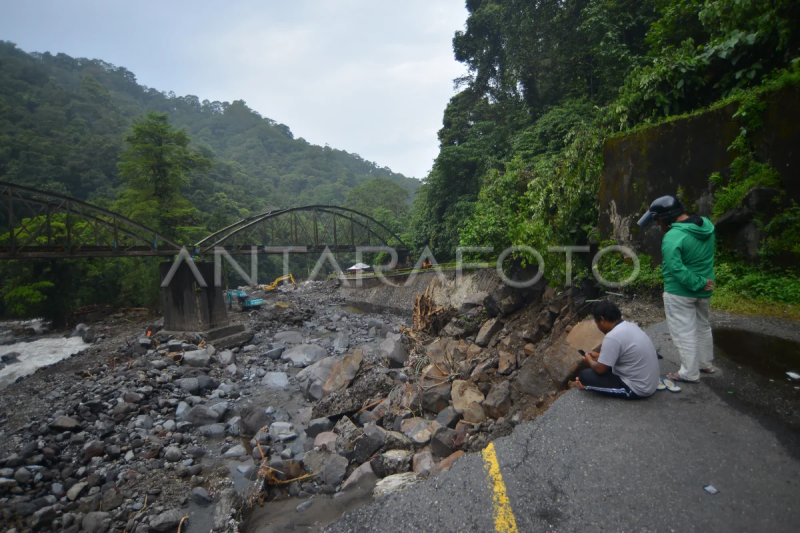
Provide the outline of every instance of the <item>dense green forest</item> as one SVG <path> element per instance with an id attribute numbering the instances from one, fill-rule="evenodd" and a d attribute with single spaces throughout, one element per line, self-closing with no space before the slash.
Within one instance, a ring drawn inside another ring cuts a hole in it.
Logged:
<path id="1" fill-rule="evenodd" d="M 289 127 L 261 116 L 242 101 L 218 102 L 201 101 L 195 95 L 179 96 L 139 85 L 132 71 L 95 59 L 73 58 L 64 54 L 26 53 L 9 42 L 0 41 L 0 180 L 70 195 L 115 210 L 189 245 L 210 232 L 247 216 L 279 208 L 312 204 L 355 205 L 398 231 L 406 231 L 411 199 L 421 183 L 345 151 L 313 145 L 293 135 Z M 19 314 L 62 314 L 76 306 L 94 303 L 113 303 L 121 305 L 157 305 L 158 295 L 154 260 L 113 260 L 0 263 L 0 295 L 7 310 Z M 133 125 L 151 113 L 150 126 L 176 145 L 183 159 L 168 189 L 150 190 L 136 173 L 141 159 L 134 147 L 142 148 L 142 135 L 131 134 Z M 382 193 L 371 202 L 363 200 L 378 189 Z M 264 280 L 276 270 L 266 263 Z"/>
<path id="2" fill-rule="evenodd" d="M 139 85 L 132 71 L 95 59 L 72 58 L 64 54 L 30 54 L 16 48 L 13 43 L 0 41 L 0 179 L 44 189 L 68 193 L 77 198 L 97 202 L 115 200 L 122 184 L 117 166 L 118 154 L 125 149 L 124 136 L 130 131 L 132 119 L 149 111 L 168 113 L 171 124 L 186 131 L 196 149 L 215 162 L 212 171 L 192 176 L 184 194 L 202 213 L 239 217 L 275 208 L 315 203 L 342 204 L 349 190 L 374 178 L 388 179 L 413 193 L 420 182 L 343 151 L 312 145 L 301 138 L 295 139 L 289 127 L 259 115 L 242 101 L 224 102 L 200 101 L 195 95 L 179 96 Z"/>
<path id="3" fill-rule="evenodd" d="M 454 57 L 468 67 L 468 74 L 456 81 L 460 88 L 444 112 L 443 127 L 439 132 L 441 151 L 414 202 L 413 228 L 416 247 L 429 246 L 440 257 L 453 257 L 455 246 L 494 246 L 497 250 L 518 243 L 544 250 L 549 245 L 584 244 L 591 238 L 598 219 L 597 193 L 603 166 L 601 147 L 607 137 L 733 100 L 758 108 L 758 92 L 800 81 L 800 1 L 786 0 L 466 0 L 469 16 L 464 31 L 457 32 L 453 40 Z M 739 155 L 730 176 L 716 176 L 718 205 L 736 205 L 751 186 L 770 179 L 764 163 L 755 160 L 748 146 L 748 132 L 743 132 L 736 150 Z M 800 304 L 800 287 L 796 275 L 773 274 L 766 256 L 755 278 L 777 275 L 776 283 L 750 291 L 753 296 Z M 800 235 L 800 212 L 795 205 L 782 220 L 794 229 L 775 228 L 772 247 L 798 249 L 779 234 Z M 564 259 L 550 274 L 557 282 Z M 658 281 L 657 271 L 641 278 Z M 733 273 L 744 267 L 733 261 Z M 745 286 L 736 290 L 748 294 Z"/>

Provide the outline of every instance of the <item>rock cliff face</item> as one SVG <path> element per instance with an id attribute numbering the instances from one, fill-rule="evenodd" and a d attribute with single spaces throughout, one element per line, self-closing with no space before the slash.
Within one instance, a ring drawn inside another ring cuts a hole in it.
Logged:
<path id="1" fill-rule="evenodd" d="M 600 207 L 599 225 L 602 236 L 632 245 L 637 251 L 651 255 L 657 263 L 661 261 L 661 232 L 654 224 L 642 233 L 635 223 L 653 199 L 668 194 L 675 195 L 680 187 L 687 207 L 698 214 L 710 217 L 715 186 L 708 179 L 714 171 L 729 176 L 731 163 L 737 154 L 727 150 L 739 133 L 742 124 L 733 118 L 738 104 L 732 105 L 637 131 L 628 135 L 609 139 L 604 146 L 604 171 L 599 191 Z M 800 100 L 797 88 L 786 88 L 767 97 L 767 106 L 762 115 L 763 126 L 754 135 L 754 143 L 759 160 L 770 163 L 781 175 L 783 188 L 789 199 L 800 203 L 800 128 Z M 752 218 L 756 212 L 751 208 L 759 202 L 747 201 L 740 212 L 720 217 L 718 227 L 718 242 L 731 249 L 735 249 L 753 258 L 762 235 Z"/>

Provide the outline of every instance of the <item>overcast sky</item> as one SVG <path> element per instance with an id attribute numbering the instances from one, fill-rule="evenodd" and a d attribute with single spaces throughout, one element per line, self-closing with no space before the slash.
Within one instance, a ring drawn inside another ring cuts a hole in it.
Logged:
<path id="1" fill-rule="evenodd" d="M 436 132 L 440 129 L 444 108 L 453 93 L 453 79 L 465 73 L 464 67 L 453 60 L 451 40 L 455 31 L 463 28 L 467 15 L 463 0 L 191 0 L 2 0 L 0 39 L 14 42 L 25 51 L 64 53 L 74 57 L 98 58 L 131 70 L 141 84 L 182 95 L 193 94 L 203 99 L 226 101 L 242 99 L 261 114 L 289 126 L 296 136 L 351 152 L 407 175 L 423 179 L 439 150 Z"/>

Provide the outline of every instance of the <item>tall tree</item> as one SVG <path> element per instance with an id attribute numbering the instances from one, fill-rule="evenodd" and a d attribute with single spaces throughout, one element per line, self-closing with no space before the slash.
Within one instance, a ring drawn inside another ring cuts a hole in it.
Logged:
<path id="1" fill-rule="evenodd" d="M 184 130 L 175 130 L 169 123 L 167 114 L 148 112 L 146 117 L 134 120 L 132 133 L 125 138 L 130 147 L 120 154 L 119 173 L 129 188 L 119 196 L 118 208 L 128 213 L 134 219 L 153 226 L 170 238 L 178 237 L 182 228 L 197 225 L 200 221 L 199 211 L 181 196 L 181 189 L 190 183 L 187 176 L 190 171 L 206 170 L 211 167 L 211 161 L 189 148 L 190 139 Z"/>

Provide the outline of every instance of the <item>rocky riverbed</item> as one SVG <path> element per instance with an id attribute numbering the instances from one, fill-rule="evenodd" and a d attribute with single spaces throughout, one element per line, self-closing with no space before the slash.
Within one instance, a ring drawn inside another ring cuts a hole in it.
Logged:
<path id="1" fill-rule="evenodd" d="M 495 438 L 511 433 L 514 425 L 535 416 L 551 404 L 580 365 L 574 343 L 591 349 L 599 339 L 579 322 L 587 312 L 585 290 L 557 294 L 543 285 L 526 291 L 501 290 L 470 295 L 459 309 L 446 310 L 441 326 L 412 327 L 412 317 L 361 311 L 346 305 L 333 282 L 319 282 L 263 295 L 267 302 L 262 310 L 232 315 L 255 333 L 251 340 L 230 349 L 217 349 L 198 334 L 167 334 L 145 319 L 96 324 L 90 346 L 81 354 L 43 369 L 1 391 L 4 422 L 0 438 L 0 509 L 5 531 L 167 532 L 172 531 L 276 531 L 298 521 L 319 528 L 372 497 L 382 497 L 445 470 L 464 453 L 480 450 Z"/>

